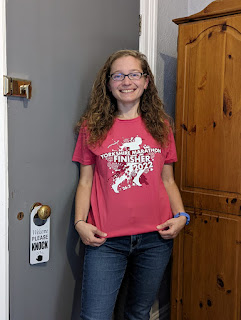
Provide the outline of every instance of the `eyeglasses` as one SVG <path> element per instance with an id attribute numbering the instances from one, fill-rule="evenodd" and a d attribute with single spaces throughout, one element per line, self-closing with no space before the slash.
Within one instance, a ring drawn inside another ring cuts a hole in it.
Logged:
<path id="1" fill-rule="evenodd" d="M 131 80 L 137 80 L 141 79 L 142 76 L 146 76 L 147 74 L 139 72 L 135 72 L 127 74 L 117 73 L 111 74 L 109 77 L 114 81 L 122 81 L 124 80 L 126 76 Z"/>

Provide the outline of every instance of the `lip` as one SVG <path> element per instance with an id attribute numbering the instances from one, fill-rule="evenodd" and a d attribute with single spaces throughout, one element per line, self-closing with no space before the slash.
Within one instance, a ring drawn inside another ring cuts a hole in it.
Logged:
<path id="1" fill-rule="evenodd" d="M 123 89 L 118 91 L 122 92 L 120 93 L 132 93 L 137 89 Z"/>

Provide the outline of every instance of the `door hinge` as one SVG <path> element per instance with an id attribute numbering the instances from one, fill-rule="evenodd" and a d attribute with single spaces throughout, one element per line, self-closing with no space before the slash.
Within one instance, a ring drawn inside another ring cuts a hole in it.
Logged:
<path id="1" fill-rule="evenodd" d="M 139 14 L 139 36 L 141 36 L 142 30 L 142 16 L 143 15 Z"/>

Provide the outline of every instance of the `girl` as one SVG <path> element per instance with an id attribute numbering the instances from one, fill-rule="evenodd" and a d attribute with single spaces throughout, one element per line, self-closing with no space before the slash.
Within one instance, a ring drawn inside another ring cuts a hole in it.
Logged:
<path id="1" fill-rule="evenodd" d="M 121 50 L 111 55 L 98 74 L 92 90 L 89 106 L 77 125 L 79 133 L 73 159 L 81 164 L 80 178 L 76 194 L 75 228 L 86 247 L 82 288 L 82 299 L 81 320 L 107 320 L 111 319 L 116 299 L 127 265 L 130 269 L 130 278 L 129 289 L 125 311 L 125 319 L 134 320 L 149 320 L 149 313 L 158 291 L 162 277 L 169 260 L 172 249 L 172 240 L 189 221 L 189 216 L 185 212 L 179 191 L 174 180 L 172 163 L 177 160 L 174 140 L 169 117 L 164 111 L 162 102 L 159 98 L 152 73 L 145 56 L 137 51 L 131 50 Z"/>

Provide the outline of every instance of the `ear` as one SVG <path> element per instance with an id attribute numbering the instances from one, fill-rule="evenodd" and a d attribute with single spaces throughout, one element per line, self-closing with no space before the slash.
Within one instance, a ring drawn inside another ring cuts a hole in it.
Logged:
<path id="1" fill-rule="evenodd" d="M 147 75 L 145 81 L 144 89 L 146 90 L 148 86 L 149 82 L 149 75 Z"/>

